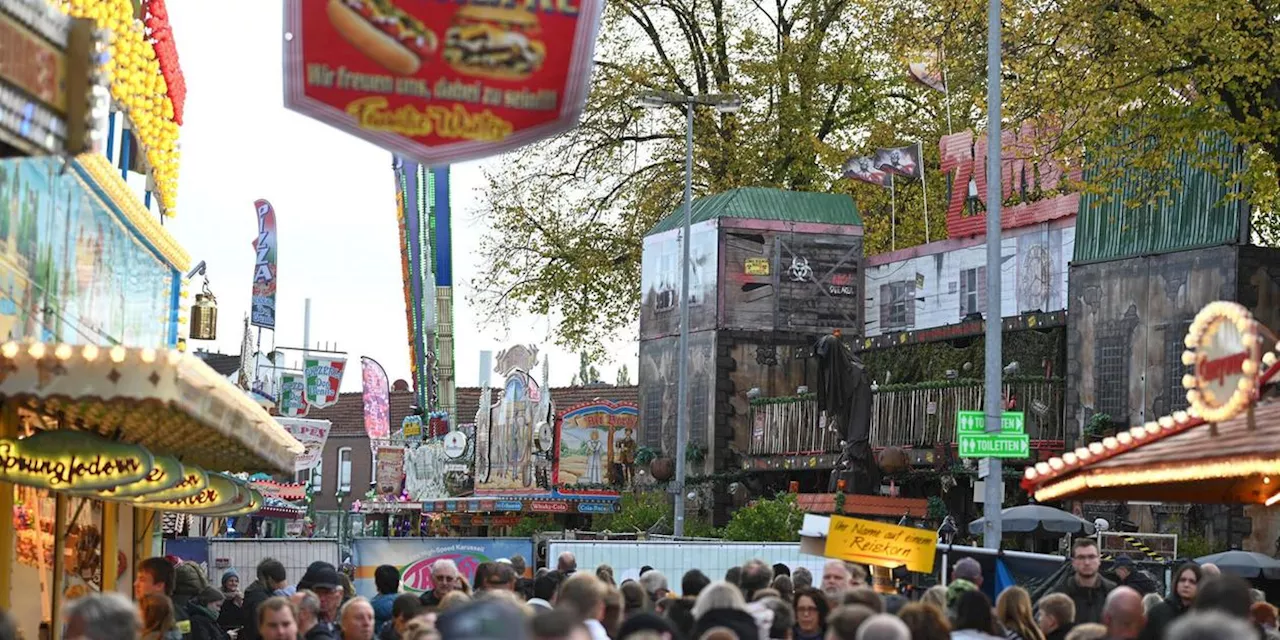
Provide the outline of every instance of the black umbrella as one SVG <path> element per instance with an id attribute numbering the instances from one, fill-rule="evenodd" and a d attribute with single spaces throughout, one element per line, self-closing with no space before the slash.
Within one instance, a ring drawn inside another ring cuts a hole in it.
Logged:
<path id="1" fill-rule="evenodd" d="M 1093 524 L 1073 514 L 1059 509 L 1038 504 L 1030 504 L 1004 509 L 1001 513 L 1002 527 L 1003 533 L 1030 533 L 1038 537 L 1056 538 L 1066 534 L 1078 534 L 1091 535 L 1096 531 Z M 981 518 L 969 523 L 970 534 L 977 535 L 982 533 L 985 525 L 985 518 Z"/>
<path id="2" fill-rule="evenodd" d="M 1272 557 L 1259 553 L 1234 550 L 1196 558 L 1196 562 L 1201 565 L 1212 563 L 1224 572 L 1247 578 L 1264 577 L 1270 579 L 1280 578 L 1280 561 Z"/>

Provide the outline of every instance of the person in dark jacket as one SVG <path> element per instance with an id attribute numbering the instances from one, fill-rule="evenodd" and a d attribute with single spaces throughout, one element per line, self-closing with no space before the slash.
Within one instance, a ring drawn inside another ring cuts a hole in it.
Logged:
<path id="1" fill-rule="evenodd" d="M 238 573 L 233 569 L 228 569 L 221 575 L 221 591 L 224 597 L 218 620 L 219 625 L 225 630 L 238 629 L 246 625 L 246 619 L 243 607 L 244 603 L 244 595 L 240 588 L 240 581 Z"/>
<path id="2" fill-rule="evenodd" d="M 1116 559 L 1113 566 L 1113 571 L 1117 578 L 1117 586 L 1127 586 L 1133 588 L 1142 595 L 1157 592 L 1160 587 L 1152 577 L 1140 568 L 1128 556 L 1123 556 Z"/>
<path id="3" fill-rule="evenodd" d="M 375 634 L 381 634 L 382 629 L 389 623 L 392 618 L 393 604 L 397 597 L 400 589 L 400 572 L 396 567 L 389 565 L 381 565 L 376 568 L 374 576 L 375 584 L 378 594 L 370 601 L 374 611 L 375 619 Z"/>
<path id="4" fill-rule="evenodd" d="M 272 558 L 264 558 L 257 567 L 257 579 L 245 590 L 243 609 L 247 623 L 241 630 L 238 640 L 259 640 L 260 636 L 257 621 L 257 607 L 273 596 L 276 591 L 286 586 L 286 572 L 282 563 Z"/>
<path id="5" fill-rule="evenodd" d="M 188 606 L 203 590 L 209 587 L 208 581 L 199 565 L 189 561 L 182 561 L 175 568 L 175 583 L 172 598 L 179 629 L 183 635 L 184 640 L 192 640 L 192 627 L 190 619 L 190 610 Z"/>
<path id="6" fill-rule="evenodd" d="M 1075 626 L 1075 605 L 1073 600 L 1065 594 L 1054 593 L 1042 597 L 1037 605 L 1038 612 L 1037 619 L 1037 624 L 1047 640 L 1064 640 Z"/>
<path id="7" fill-rule="evenodd" d="M 218 623 L 221 607 L 224 602 L 224 594 L 218 589 L 207 585 L 193 598 L 188 601 L 186 608 L 191 624 L 191 632 L 190 636 L 192 640 L 227 640 L 228 636 Z"/>
<path id="8" fill-rule="evenodd" d="M 1116 587 L 1115 583 L 1103 577 L 1100 572 L 1101 557 L 1096 541 L 1089 538 L 1080 538 L 1073 543 L 1072 554 L 1072 564 L 1074 571 L 1066 575 L 1051 592 L 1062 593 L 1071 598 L 1076 606 L 1075 623 L 1101 623 L 1106 596 Z"/>
<path id="9" fill-rule="evenodd" d="M 1172 594 L 1162 602 L 1154 606 L 1148 614 L 1148 619 L 1140 640 L 1161 640 L 1170 624 L 1189 610 L 1197 595 L 1202 575 L 1201 568 L 1193 563 L 1187 563 L 1180 566 L 1174 574 Z"/>
<path id="10" fill-rule="evenodd" d="M 405 593 L 396 597 L 392 606 L 392 617 L 390 622 L 384 626 L 378 636 L 379 640 L 400 640 L 405 629 L 412 620 L 424 614 L 426 609 L 416 595 Z"/>
<path id="11" fill-rule="evenodd" d="M 451 592 L 460 588 L 462 578 L 454 561 L 447 559 L 442 559 L 437 561 L 430 566 L 431 581 L 433 588 L 421 594 L 420 599 L 423 605 L 427 607 L 437 607 L 442 599 Z"/>

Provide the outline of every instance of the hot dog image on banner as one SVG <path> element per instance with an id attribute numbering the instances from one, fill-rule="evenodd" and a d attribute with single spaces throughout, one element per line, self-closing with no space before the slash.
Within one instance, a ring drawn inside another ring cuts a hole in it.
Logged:
<path id="1" fill-rule="evenodd" d="M 603 0 L 557 0 L 502 4 L 471 2 L 431 3 L 403 0 L 285 0 L 284 106 L 427 165 L 450 164 L 492 156 L 574 128 L 584 108 L 592 67 L 594 45 L 604 4 Z"/>
<path id="2" fill-rule="evenodd" d="M 255 205 L 258 222 L 258 234 L 253 243 L 256 256 L 254 272 L 251 312 L 251 323 L 255 326 L 274 330 L 276 310 L 277 244 L 276 217 L 273 207 L 267 200 L 256 200 Z"/>

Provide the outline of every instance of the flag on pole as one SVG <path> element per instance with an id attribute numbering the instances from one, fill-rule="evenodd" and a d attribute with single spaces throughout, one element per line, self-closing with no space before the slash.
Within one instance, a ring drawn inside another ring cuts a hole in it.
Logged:
<path id="1" fill-rule="evenodd" d="M 849 158 L 842 168 L 842 177 L 861 181 L 883 187 L 889 185 L 889 174 L 876 165 L 873 158 L 869 156 Z"/>
<path id="2" fill-rule="evenodd" d="M 363 410 L 366 433 L 371 440 L 385 439 L 389 437 L 390 429 L 389 394 L 388 378 L 382 366 L 372 358 L 362 357 L 362 382 Z"/>
<path id="3" fill-rule="evenodd" d="M 911 56 L 908 66 L 908 74 L 911 79 L 928 88 L 946 94 L 947 89 L 943 73 L 941 56 L 935 52 L 917 52 Z"/>
<path id="4" fill-rule="evenodd" d="M 909 178 L 918 179 L 923 178 L 922 149 L 922 144 L 918 142 L 911 145 L 901 147 L 878 149 L 875 154 L 873 164 L 879 169 Z"/>
<path id="5" fill-rule="evenodd" d="M 277 273 L 277 241 L 276 216 L 273 208 L 267 200 L 261 199 L 255 202 L 259 232 L 253 243 L 256 256 L 252 295 L 252 325 L 259 327 L 275 330 Z"/>

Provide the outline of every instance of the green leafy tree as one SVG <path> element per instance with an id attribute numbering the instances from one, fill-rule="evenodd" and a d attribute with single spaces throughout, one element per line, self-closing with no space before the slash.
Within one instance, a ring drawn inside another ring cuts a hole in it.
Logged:
<path id="1" fill-rule="evenodd" d="M 1060 134 L 1033 152 L 1076 163 L 1086 155 L 1092 165 L 1110 167 L 1084 188 L 1104 189 L 1122 172 L 1138 168 L 1150 187 L 1137 191 L 1141 200 L 1159 199 L 1178 186 L 1171 171 L 1178 154 L 1193 152 L 1206 133 L 1223 131 L 1244 147 L 1251 164 L 1243 175 L 1227 175 L 1217 166 L 1221 178 L 1240 182 L 1255 208 L 1254 229 L 1258 242 L 1280 243 L 1280 224 L 1276 215 L 1280 151 L 1280 29 L 1280 5 L 1274 0 L 1231 0 L 1209 4 L 1178 0 L 1062 0 L 1051 3 L 1022 1 L 1004 4 L 1003 23 L 1003 105 L 1006 130 L 1033 121 Z M 980 123 L 985 109 L 986 5 L 955 0 L 932 0 L 923 4 L 894 1 L 886 5 L 886 20 L 892 24 L 890 49 L 902 53 L 921 46 L 943 52 L 957 130 Z"/>
<path id="2" fill-rule="evenodd" d="M 620 501 L 620 509 L 618 513 L 597 516 L 593 517 L 592 525 L 594 530 L 631 533 L 639 531 L 648 531 L 656 527 L 669 532 L 672 525 L 672 506 L 666 493 L 659 491 L 634 491 L 622 495 Z"/>
<path id="3" fill-rule="evenodd" d="M 713 194 L 739 186 L 765 186 L 813 191 L 848 190 L 837 174 L 850 149 L 863 147 L 862 129 L 878 117 L 874 107 L 888 87 L 901 85 L 899 74 L 885 75 L 882 61 L 867 36 L 877 30 L 881 8 L 868 0 L 711 0 L 702 4 L 685 0 L 622 0 L 608 3 L 598 43 L 592 87 L 580 126 L 570 133 L 505 157 L 502 168 L 489 173 L 482 197 L 484 216 L 492 227 L 479 248 L 485 268 L 474 281 L 473 304 L 493 311 L 492 320 L 503 322 L 516 312 L 554 315 L 558 320 L 553 339 L 563 346 L 600 356 L 604 337 L 631 326 L 639 311 L 641 238 L 657 221 L 677 209 L 682 198 L 685 147 L 685 114 L 682 106 L 646 111 L 635 106 L 641 91 L 669 90 L 684 94 L 732 93 L 743 98 L 745 108 L 733 115 L 700 108 L 694 117 L 694 196 Z"/>
<path id="4" fill-rule="evenodd" d="M 804 512 L 799 506 L 793 494 L 779 494 L 776 498 L 770 499 L 764 498 L 756 500 L 750 505 L 735 512 L 723 531 L 723 537 L 729 541 L 787 542 L 799 540 L 799 530 L 803 522 Z"/>

